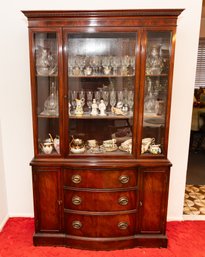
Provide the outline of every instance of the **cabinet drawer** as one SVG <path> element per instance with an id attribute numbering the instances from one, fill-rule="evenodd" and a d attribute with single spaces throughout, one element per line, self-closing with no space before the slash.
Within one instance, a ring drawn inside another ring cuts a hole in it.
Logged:
<path id="1" fill-rule="evenodd" d="M 80 210 L 87 211 L 114 211 L 127 210 L 136 209 L 136 191 L 114 192 L 92 192 L 84 191 L 76 191 L 64 190 L 64 205 L 66 209 Z"/>
<path id="2" fill-rule="evenodd" d="M 65 169 L 64 172 L 64 185 L 73 187 L 92 188 L 120 188 L 133 187 L 137 185 L 136 172 L 136 170 L 82 170 L 72 170 Z"/>
<path id="3" fill-rule="evenodd" d="M 70 214 L 66 213 L 65 218 L 65 224 L 66 232 L 69 234 L 77 236 L 90 237 L 113 237 L 126 236 L 133 235 L 135 232 L 135 218 L 136 214 L 116 215 L 88 215 Z"/>

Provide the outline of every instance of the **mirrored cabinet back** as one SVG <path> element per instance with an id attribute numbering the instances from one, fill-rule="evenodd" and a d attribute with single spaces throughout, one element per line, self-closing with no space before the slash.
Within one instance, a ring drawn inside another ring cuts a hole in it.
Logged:
<path id="1" fill-rule="evenodd" d="M 158 10 L 113 10 L 91 11 L 22 11 L 28 19 L 29 38 L 34 150 L 34 157 L 31 163 L 32 169 L 35 221 L 34 245 L 62 245 L 75 248 L 97 250 L 107 250 L 140 247 L 167 247 L 166 224 L 169 178 L 171 164 L 167 157 L 171 97 L 177 17 L 183 11 L 180 9 L 162 9 Z"/>

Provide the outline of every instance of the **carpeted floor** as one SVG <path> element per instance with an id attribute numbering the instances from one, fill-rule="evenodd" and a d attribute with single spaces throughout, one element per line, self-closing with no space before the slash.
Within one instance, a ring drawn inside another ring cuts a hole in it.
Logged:
<path id="1" fill-rule="evenodd" d="M 0 257 L 77 257 L 147 257 L 205 257 L 205 222 L 201 221 L 169 222 L 167 226 L 167 232 L 169 240 L 169 244 L 167 249 L 154 249 L 138 248 L 125 250 L 107 251 L 95 251 L 79 250 L 62 247 L 34 247 L 32 244 L 32 236 L 34 229 L 33 219 L 25 218 L 13 218 L 8 221 L 0 235 Z"/>

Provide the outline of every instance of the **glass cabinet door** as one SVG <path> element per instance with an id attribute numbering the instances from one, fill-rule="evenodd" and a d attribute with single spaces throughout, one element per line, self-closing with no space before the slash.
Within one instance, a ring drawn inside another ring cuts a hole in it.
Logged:
<path id="1" fill-rule="evenodd" d="M 146 60 L 144 90 L 144 107 L 143 120 L 142 137 L 141 154 L 146 155 L 144 154 L 158 155 L 164 153 L 166 117 L 167 107 L 168 86 L 169 82 L 169 76 L 171 49 L 171 32 L 163 32 L 151 31 L 147 32 L 146 41 Z"/>
<path id="2" fill-rule="evenodd" d="M 57 32 L 35 32 L 33 36 L 34 36 L 34 47 L 35 51 L 34 56 L 35 71 L 36 99 L 37 130 L 37 144 L 38 154 L 45 155 L 54 155 L 60 153 L 59 142 L 59 106 L 58 89 L 59 85 L 58 74 L 58 47 Z"/>
<path id="3" fill-rule="evenodd" d="M 132 154 L 133 123 L 133 118 L 135 74 L 136 47 L 137 33 L 113 33 L 103 32 L 101 33 L 87 33 L 67 34 L 67 49 L 68 93 L 69 99 L 68 103 L 69 121 L 68 127 L 69 143 L 69 147 L 68 151 L 70 155 L 82 154 L 85 155 L 94 155 L 98 154 L 107 155 L 128 155 Z"/>

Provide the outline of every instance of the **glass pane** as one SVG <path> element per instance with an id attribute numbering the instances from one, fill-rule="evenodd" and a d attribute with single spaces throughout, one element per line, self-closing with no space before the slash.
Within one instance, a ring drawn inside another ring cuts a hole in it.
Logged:
<path id="1" fill-rule="evenodd" d="M 165 121 L 167 100 L 168 80 L 169 72 L 170 56 L 171 36 L 171 32 L 147 32 L 147 46 L 146 51 L 147 55 L 146 60 L 145 85 L 144 92 L 144 111 L 143 124 L 142 139 L 141 154 L 151 154 L 155 155 L 163 153 L 165 130 Z"/>
<path id="2" fill-rule="evenodd" d="M 38 32 L 34 34 L 35 50 L 36 79 L 37 105 L 37 112 L 38 118 L 37 122 L 38 128 L 38 139 L 39 153 L 49 155 L 56 154 L 60 154 L 59 145 L 59 118 L 58 83 L 58 54 L 57 37 L 56 33 L 51 32 L 49 33 L 38 33 Z"/>
<path id="3" fill-rule="evenodd" d="M 134 102 L 135 64 L 136 33 L 101 33 L 87 34 L 73 34 L 68 36 L 68 59 L 69 117 L 69 150 L 70 154 L 89 154 L 118 155 L 126 155 L 132 153 L 133 108 Z"/>

